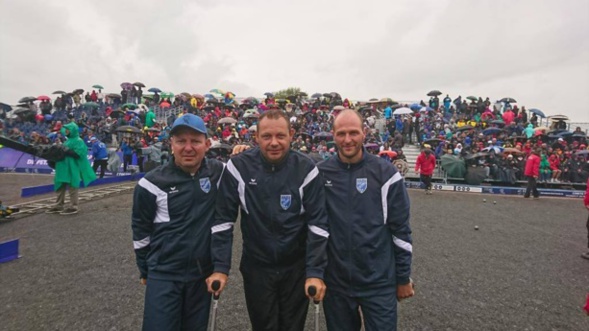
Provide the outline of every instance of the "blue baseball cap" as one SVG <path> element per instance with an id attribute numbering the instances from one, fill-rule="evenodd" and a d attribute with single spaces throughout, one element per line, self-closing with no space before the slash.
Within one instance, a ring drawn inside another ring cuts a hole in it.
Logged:
<path id="1" fill-rule="evenodd" d="M 174 135 L 177 130 L 177 128 L 186 127 L 203 134 L 207 137 L 207 130 L 204 122 L 201 117 L 193 114 L 188 113 L 183 115 L 174 121 L 170 134 L 170 135 Z"/>

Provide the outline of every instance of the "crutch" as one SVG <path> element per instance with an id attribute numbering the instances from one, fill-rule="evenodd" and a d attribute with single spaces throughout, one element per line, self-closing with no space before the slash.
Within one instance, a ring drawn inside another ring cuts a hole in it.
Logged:
<path id="1" fill-rule="evenodd" d="M 210 331 L 215 331 L 216 327 L 216 315 L 218 306 L 218 302 L 220 295 L 214 294 L 212 295 L 211 310 L 209 328 Z M 220 286 L 220 281 L 216 280 L 211 284 L 211 288 L 215 291 L 219 290 Z"/>
<path id="2" fill-rule="evenodd" d="M 314 307 L 315 307 L 314 316 L 314 329 L 315 331 L 319 331 L 319 323 L 320 305 L 320 301 L 313 299 Z M 312 297 L 316 295 L 317 291 L 315 286 L 309 286 L 308 290 L 308 294 Z"/>

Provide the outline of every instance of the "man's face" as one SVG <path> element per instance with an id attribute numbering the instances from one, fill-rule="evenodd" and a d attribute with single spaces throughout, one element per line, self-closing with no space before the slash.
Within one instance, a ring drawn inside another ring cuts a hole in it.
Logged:
<path id="1" fill-rule="evenodd" d="M 338 153 L 342 161 L 346 162 L 355 163 L 361 160 L 362 154 L 363 143 L 365 139 L 365 133 L 363 129 L 361 120 L 353 113 L 347 112 L 339 115 L 335 120 L 333 128 L 334 139 L 335 143 L 338 148 Z"/>
<path id="2" fill-rule="evenodd" d="M 289 151 L 290 145 L 294 131 L 293 129 L 289 130 L 286 119 L 282 118 L 274 119 L 264 118 L 258 124 L 258 130 L 256 133 L 256 141 L 260 148 L 261 153 L 268 162 L 273 163 L 278 163 L 286 156 Z"/>
<path id="3" fill-rule="evenodd" d="M 188 172 L 195 173 L 199 168 L 204 157 L 210 146 L 210 142 L 205 135 L 188 128 L 181 128 L 171 138 L 171 146 L 176 165 Z"/>

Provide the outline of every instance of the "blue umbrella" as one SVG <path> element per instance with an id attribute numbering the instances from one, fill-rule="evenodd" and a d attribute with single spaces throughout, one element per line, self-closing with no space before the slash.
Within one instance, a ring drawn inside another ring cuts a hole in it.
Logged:
<path id="1" fill-rule="evenodd" d="M 209 94 L 204 94 L 204 97 L 208 99 L 215 99 L 215 96 L 211 95 L 213 94 L 207 93 Z"/>
<path id="2" fill-rule="evenodd" d="M 546 117 L 544 113 L 541 110 L 534 108 L 530 109 L 529 108 L 529 112 L 533 113 L 542 118 L 545 118 Z"/>
<path id="3" fill-rule="evenodd" d="M 499 133 L 503 131 L 502 129 L 498 128 L 488 128 L 482 131 L 484 132 L 481 132 L 485 135 L 489 135 Z"/>
<path id="4" fill-rule="evenodd" d="M 162 92 L 159 88 L 153 87 L 149 89 L 148 88 L 148 92 L 155 93 L 160 93 Z"/>
<path id="5" fill-rule="evenodd" d="M 409 108 L 414 111 L 416 111 L 420 110 L 422 106 L 421 105 L 417 103 L 412 103 L 414 104 L 411 104 Z"/>
<path id="6" fill-rule="evenodd" d="M 560 137 L 565 137 L 572 136 L 573 134 L 573 132 L 567 131 L 562 131 L 564 132 L 559 132 L 557 135 Z"/>

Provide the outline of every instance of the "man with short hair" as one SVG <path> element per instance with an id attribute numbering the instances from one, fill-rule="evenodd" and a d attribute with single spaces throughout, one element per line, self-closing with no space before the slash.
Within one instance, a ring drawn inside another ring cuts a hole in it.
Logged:
<path id="1" fill-rule="evenodd" d="M 334 139 L 338 149 L 337 155 L 318 164 L 325 190 L 330 233 L 328 248 L 328 265 L 325 272 L 325 282 L 329 289 L 325 297 L 324 306 L 328 330 L 341 331 L 358 331 L 361 327 L 361 318 L 357 308 L 361 308 L 366 331 L 383 330 L 396 330 L 397 320 L 397 301 L 413 296 L 414 292 L 410 277 L 412 253 L 411 229 L 409 223 L 410 204 L 402 176 L 392 164 L 367 152 L 363 145 L 365 137 L 361 115 L 352 109 L 342 111 L 335 119 L 333 127 Z"/>
<path id="2" fill-rule="evenodd" d="M 174 121 L 170 135 L 173 157 L 169 163 L 158 167 L 148 173 L 137 184 L 134 194 L 132 218 L 133 241 L 141 283 L 147 285 L 145 297 L 145 305 L 142 330 L 206 330 L 208 322 L 210 301 L 205 280 L 213 271 L 210 250 L 210 229 L 214 220 L 214 208 L 218 187 L 224 168 L 221 162 L 211 159 L 206 159 L 205 155 L 210 146 L 205 125 L 201 118 L 192 114 L 188 114 Z"/>
<path id="3" fill-rule="evenodd" d="M 231 252 L 233 236 L 233 228 L 239 212 L 243 239 L 243 250 L 240 268 L 244 281 L 244 289 L 247 307 L 253 330 L 303 330 L 309 303 L 305 295 L 311 285 L 318 289 L 314 299 L 321 300 L 326 292 L 322 278 L 327 262 L 326 249 L 328 237 L 324 190 L 319 175 L 319 171 L 310 158 L 289 148 L 294 132 L 286 115 L 280 110 L 271 109 L 265 112 L 258 120 L 256 139 L 259 146 L 234 157 L 229 161 L 221 182 L 216 208 L 215 224 L 212 228 L 212 249 L 214 273 L 207 281 L 210 292 L 220 293 L 226 284 L 231 264 Z M 222 287 L 214 292 L 211 287 L 212 281 L 220 281 Z"/>

